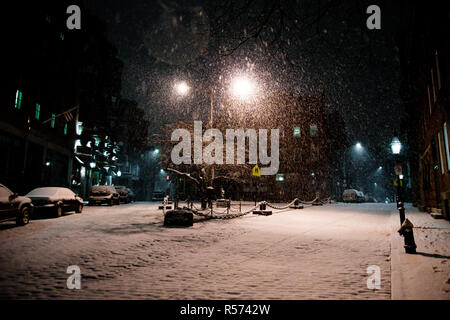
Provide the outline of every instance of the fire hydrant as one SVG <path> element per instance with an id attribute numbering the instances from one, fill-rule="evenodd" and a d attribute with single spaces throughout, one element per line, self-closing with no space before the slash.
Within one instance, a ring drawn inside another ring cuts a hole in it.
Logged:
<path id="1" fill-rule="evenodd" d="M 404 237 L 404 245 L 405 251 L 406 253 L 415 254 L 416 252 L 416 247 L 417 247 L 414 240 L 413 227 L 414 227 L 412 223 L 407 219 L 405 219 L 405 220 L 398 231 L 400 235 Z"/>

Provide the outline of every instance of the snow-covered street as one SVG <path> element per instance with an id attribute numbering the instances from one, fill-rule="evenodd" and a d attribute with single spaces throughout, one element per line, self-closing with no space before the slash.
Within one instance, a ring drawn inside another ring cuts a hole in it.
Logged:
<path id="1" fill-rule="evenodd" d="M 397 225 L 395 204 L 336 204 L 310 207 L 300 210 L 275 210 L 272 216 L 247 215 L 237 219 L 199 221 L 189 228 L 163 228 L 163 216 L 156 203 L 138 202 L 139 203 L 108 207 L 85 207 L 82 214 L 71 214 L 55 219 L 34 219 L 27 227 L 13 227 L 7 224 L 0 225 L 0 298 L 51 299 L 57 298 L 68 299 L 325 299 L 391 299 L 391 236 Z M 75 264 L 81 268 L 81 289 L 68 290 L 66 268 Z M 381 273 L 381 289 L 367 289 L 367 266 L 379 266 Z"/>

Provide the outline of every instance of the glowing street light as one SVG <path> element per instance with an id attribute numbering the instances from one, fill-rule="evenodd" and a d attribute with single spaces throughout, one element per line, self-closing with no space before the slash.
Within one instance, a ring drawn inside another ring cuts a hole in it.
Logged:
<path id="1" fill-rule="evenodd" d="M 401 150 L 402 146 L 402 145 L 398 138 L 396 137 L 395 136 L 392 140 L 391 145 L 391 150 L 393 154 L 399 154 Z"/>
<path id="2" fill-rule="evenodd" d="M 362 148 L 362 147 L 361 143 L 357 142 L 359 143 L 356 143 L 356 148 L 359 150 L 363 149 Z"/>
<path id="3" fill-rule="evenodd" d="M 246 77 L 241 76 L 232 80 L 231 91 L 233 95 L 237 98 L 241 100 L 246 100 L 250 98 L 251 96 L 255 94 L 255 87 L 251 80 L 250 79 Z"/>
<path id="4" fill-rule="evenodd" d="M 175 84 L 175 89 L 178 94 L 184 96 L 189 92 L 190 88 L 185 81 L 180 81 Z"/>

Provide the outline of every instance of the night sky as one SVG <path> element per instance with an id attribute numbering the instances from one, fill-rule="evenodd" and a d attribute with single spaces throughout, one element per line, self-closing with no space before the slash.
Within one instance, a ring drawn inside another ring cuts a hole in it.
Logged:
<path id="1" fill-rule="evenodd" d="M 367 149 L 366 159 L 373 160 L 370 164 L 371 170 L 379 165 L 389 152 L 388 145 L 399 127 L 404 111 L 399 94 L 400 78 L 398 51 L 394 41 L 401 27 L 398 18 L 402 5 L 396 2 L 380 1 L 376 3 L 381 9 L 381 30 L 368 30 L 366 26 L 366 8 L 373 3 L 365 1 L 331 1 L 332 6 L 313 27 L 296 30 L 294 25 L 301 22 L 286 22 L 287 27 L 277 34 L 277 20 L 269 21 L 258 39 L 252 39 L 228 55 L 219 55 L 220 50 L 233 48 L 233 43 L 222 37 L 227 32 L 242 36 L 247 32 L 248 17 L 271 3 L 264 1 L 255 1 L 244 19 L 236 19 L 224 27 L 217 23 L 221 5 L 203 1 L 120 1 L 99 0 L 86 3 L 89 11 L 106 22 L 110 41 L 116 45 L 125 64 L 122 85 L 122 97 L 136 100 L 141 108 L 145 109 L 151 125 L 150 132 L 163 123 L 171 121 L 176 118 L 194 119 L 207 114 L 208 101 L 206 96 L 200 94 L 194 99 L 181 103 L 173 99 L 171 92 L 175 79 L 182 79 L 194 83 L 213 85 L 218 88 L 225 88 L 227 76 L 237 71 L 247 71 L 254 75 L 265 92 L 287 90 L 301 94 L 325 93 L 327 110 L 338 110 L 346 122 L 350 145 L 360 141 Z M 313 6 L 318 1 L 286 1 L 287 5 L 295 7 L 308 13 L 308 3 Z M 220 112 L 221 99 L 226 92 L 217 88 L 214 112 Z M 191 32 L 193 25 L 201 26 L 197 35 Z"/>

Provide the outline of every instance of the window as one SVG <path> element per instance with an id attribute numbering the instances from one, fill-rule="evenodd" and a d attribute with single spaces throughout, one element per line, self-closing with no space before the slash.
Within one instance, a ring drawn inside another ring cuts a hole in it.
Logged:
<path id="1" fill-rule="evenodd" d="M 439 58 L 437 50 L 435 53 L 436 70 L 437 75 L 438 89 L 439 91 L 441 88 L 441 79 L 439 63 Z"/>
<path id="2" fill-rule="evenodd" d="M 19 90 L 16 91 L 15 107 L 16 109 L 20 109 L 22 104 L 22 92 Z"/>
<path id="3" fill-rule="evenodd" d="M 55 122 L 56 120 L 55 115 L 53 112 L 51 118 L 52 119 L 51 122 L 51 127 L 54 128 L 55 126 Z"/>
<path id="4" fill-rule="evenodd" d="M 431 99 L 430 88 L 431 87 L 427 86 L 428 100 L 430 115 L 432 112 L 432 108 Z"/>
<path id="5" fill-rule="evenodd" d="M 301 136 L 301 132 L 300 127 L 296 126 L 298 127 L 294 127 L 294 137 L 299 137 Z"/>
<path id="6" fill-rule="evenodd" d="M 68 126 L 67 122 L 64 127 L 64 135 L 67 135 Z"/>
<path id="7" fill-rule="evenodd" d="M 450 170 L 450 159 L 449 148 L 448 137 L 447 126 L 445 122 L 443 126 L 443 131 L 444 145 L 446 158 L 447 166 L 447 170 Z"/>
<path id="8" fill-rule="evenodd" d="M 60 39 L 63 40 L 64 40 L 64 34 L 62 31 L 60 34 Z"/>
<path id="9" fill-rule="evenodd" d="M 436 102 L 436 97 L 437 99 L 436 93 L 435 82 L 434 77 L 434 73 L 433 69 L 430 70 L 431 74 L 432 87 L 433 97 L 433 102 Z"/>
<path id="10" fill-rule="evenodd" d="M 443 154 L 441 146 L 441 132 L 439 132 L 438 135 L 438 146 L 440 158 L 441 174 L 443 174 L 445 173 L 444 168 Z"/>
<path id="11" fill-rule="evenodd" d="M 39 120 L 40 116 L 40 104 L 36 103 L 35 115 L 35 119 L 38 120 Z"/>
<path id="12" fill-rule="evenodd" d="M 318 132 L 317 125 L 313 124 L 314 125 L 310 125 L 310 133 L 311 137 L 316 137 L 317 135 L 317 130 Z"/>

